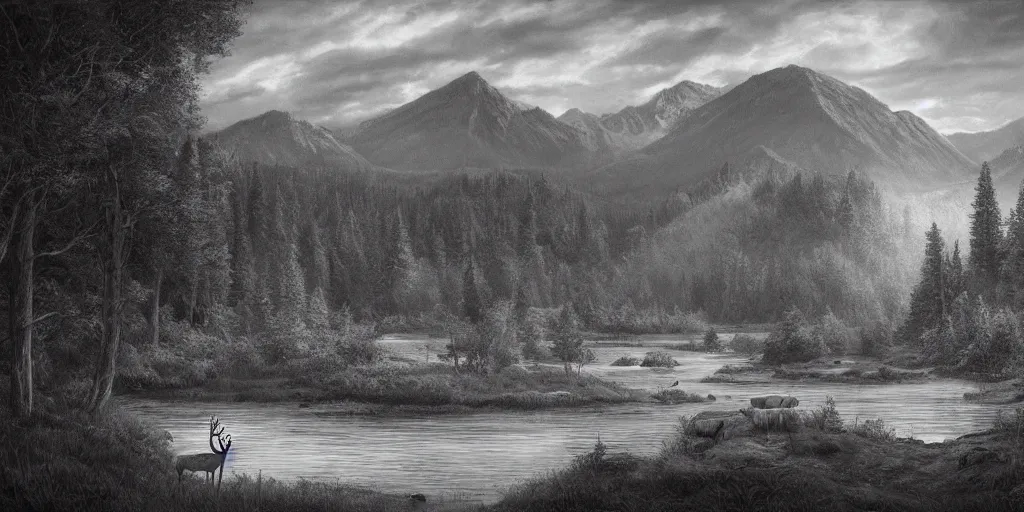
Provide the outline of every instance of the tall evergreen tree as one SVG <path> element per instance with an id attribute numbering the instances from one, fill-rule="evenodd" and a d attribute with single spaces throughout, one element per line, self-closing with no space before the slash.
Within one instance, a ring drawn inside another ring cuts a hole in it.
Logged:
<path id="1" fill-rule="evenodd" d="M 946 317 L 947 313 L 944 253 L 944 241 L 936 224 L 932 222 L 932 227 L 926 234 L 926 241 L 925 258 L 921 271 L 921 280 L 912 292 L 909 315 L 899 333 L 900 337 L 908 341 L 916 342 L 924 330 L 934 327 Z"/>
<path id="2" fill-rule="evenodd" d="M 1024 308 L 1024 184 L 1021 185 L 1015 207 L 1010 213 L 1007 225 L 1007 231 L 1003 247 L 1004 260 L 1001 269 L 1001 296 L 1004 302 L 1016 309 Z"/>
<path id="3" fill-rule="evenodd" d="M 471 323 L 475 324 L 479 323 L 482 318 L 483 310 L 479 293 L 476 283 L 475 270 L 472 258 L 470 261 L 465 272 L 463 279 L 463 310 L 464 316 L 468 318 Z"/>
<path id="4" fill-rule="evenodd" d="M 947 259 L 946 266 L 947 271 L 945 277 L 946 291 L 946 304 L 951 304 L 962 293 L 966 291 L 966 283 L 959 246 L 959 241 L 954 241 L 954 247 L 952 255 Z"/>
<path id="5" fill-rule="evenodd" d="M 998 204 L 996 200 L 989 166 L 986 161 L 982 167 L 976 188 L 976 196 L 972 204 L 973 210 L 970 216 L 972 220 L 970 230 L 970 253 L 969 262 L 972 270 L 985 290 L 994 286 L 1000 267 L 1000 248 L 1003 236 L 1001 225 L 1001 217 Z"/>

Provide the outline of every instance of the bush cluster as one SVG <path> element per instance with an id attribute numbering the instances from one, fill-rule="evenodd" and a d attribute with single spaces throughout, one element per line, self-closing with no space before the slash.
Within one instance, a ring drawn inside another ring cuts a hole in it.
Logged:
<path id="1" fill-rule="evenodd" d="M 778 323 L 765 342 L 763 361 L 770 364 L 779 364 L 795 362 L 807 362 L 828 354 L 840 355 L 847 352 L 850 340 L 848 330 L 839 319 L 829 312 L 816 323 L 809 323 L 800 310 L 795 308 L 785 313 L 783 322 Z"/>

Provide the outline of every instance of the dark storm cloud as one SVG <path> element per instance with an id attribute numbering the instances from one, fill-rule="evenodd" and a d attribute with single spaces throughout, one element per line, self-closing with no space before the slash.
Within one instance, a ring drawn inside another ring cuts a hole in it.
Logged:
<path id="1" fill-rule="evenodd" d="M 626 105 L 641 103 L 656 91 L 685 79 L 721 86 L 734 85 L 757 73 L 792 63 L 807 66 L 860 86 L 896 109 L 910 109 L 942 131 L 990 129 L 1024 114 L 1024 87 L 1020 87 L 1024 58 L 1024 5 L 1020 0 L 964 2 L 944 1 L 765 1 L 583 0 L 367 1 L 344 3 L 316 0 L 282 1 L 258 0 L 232 55 L 217 62 L 205 83 L 204 110 L 213 129 L 276 107 L 322 124 L 345 125 L 398 106 L 473 69 L 514 98 L 546 109 L 556 115 L 573 106 L 596 113 L 616 111 Z"/>

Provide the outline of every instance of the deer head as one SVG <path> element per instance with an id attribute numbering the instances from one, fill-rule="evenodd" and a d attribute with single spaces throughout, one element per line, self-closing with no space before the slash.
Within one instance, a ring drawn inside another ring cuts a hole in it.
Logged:
<path id="1" fill-rule="evenodd" d="M 231 435 L 222 436 L 225 427 L 220 426 L 219 420 L 212 416 L 211 415 L 210 426 L 210 436 L 209 441 L 211 450 L 215 453 L 225 457 L 231 445 Z M 215 437 L 220 449 L 214 446 L 214 439 Z"/>

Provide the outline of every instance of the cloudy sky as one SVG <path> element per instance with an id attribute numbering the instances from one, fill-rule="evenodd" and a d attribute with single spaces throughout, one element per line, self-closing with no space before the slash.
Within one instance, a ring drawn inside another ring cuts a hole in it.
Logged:
<path id="1" fill-rule="evenodd" d="M 896 110 L 912 110 L 941 132 L 989 130 L 1024 116 L 1024 0 L 936 1 L 897 1 L 735 0 L 730 2 L 657 0 L 418 0 L 346 2 L 321 0 L 257 0 L 231 56 L 216 61 L 204 83 L 203 109 L 213 130 L 272 109 L 286 110 L 318 124 L 343 127 L 403 104 L 474 69 L 510 97 L 544 108 L 556 116 L 573 107 L 600 114 L 643 102 L 657 91 L 686 79 L 718 86 L 737 85 L 751 75 L 791 63 L 813 68 L 865 89 Z"/>

